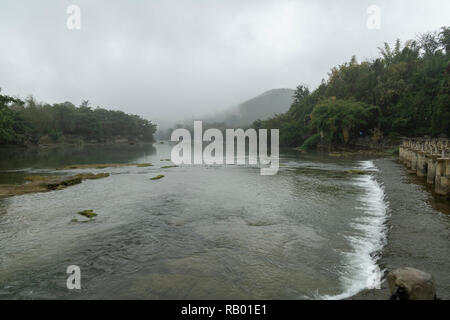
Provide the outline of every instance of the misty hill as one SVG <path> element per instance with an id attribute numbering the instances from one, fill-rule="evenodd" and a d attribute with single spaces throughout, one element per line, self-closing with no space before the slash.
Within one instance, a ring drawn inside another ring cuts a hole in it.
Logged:
<path id="1" fill-rule="evenodd" d="M 224 130 L 228 128 L 245 128 L 249 127 L 257 120 L 267 120 L 275 116 L 288 112 L 293 102 L 293 96 L 296 90 L 283 88 L 281 89 L 275 89 L 267 91 L 262 94 L 255 97 L 227 110 L 211 115 L 199 119 L 198 117 L 189 119 L 185 119 L 182 123 L 178 123 L 175 127 L 188 129 L 193 132 L 193 120 L 203 120 L 203 129 L 216 128 L 220 130 Z M 156 139 L 169 139 L 174 128 L 168 128 L 160 130 L 156 133 Z"/>
<path id="2" fill-rule="evenodd" d="M 285 113 L 289 110 L 293 102 L 293 96 L 296 90 L 288 89 L 273 89 L 242 103 L 236 107 L 215 116 L 206 119 L 207 122 L 224 123 L 229 126 L 247 126 L 252 124 L 256 120 L 264 120 L 272 117 L 277 114 Z"/>

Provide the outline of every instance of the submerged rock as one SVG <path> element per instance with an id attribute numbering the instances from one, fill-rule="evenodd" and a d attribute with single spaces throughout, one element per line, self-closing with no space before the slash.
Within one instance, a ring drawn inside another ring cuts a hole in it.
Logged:
<path id="1" fill-rule="evenodd" d="M 81 164 L 83 165 L 77 164 L 73 164 L 75 165 L 70 165 L 58 168 L 55 170 L 67 170 L 86 169 L 102 169 L 110 167 L 116 167 L 120 165 L 116 164 Z"/>
<path id="2" fill-rule="evenodd" d="M 98 169 L 113 168 L 128 167 L 132 166 L 141 167 L 150 167 L 154 165 L 151 163 L 129 163 L 117 164 L 111 163 L 109 164 L 75 164 L 62 167 L 55 169 L 58 170 L 67 170 L 88 169 Z"/>
<path id="3" fill-rule="evenodd" d="M 91 219 L 97 216 L 97 214 L 92 211 L 94 210 L 86 210 L 78 212 L 78 214 L 90 219 Z"/>
<path id="4" fill-rule="evenodd" d="M 43 181 L 46 181 L 50 179 L 54 179 L 56 177 L 54 176 L 27 176 L 23 178 L 25 179 L 23 180 L 33 182 Z"/>
<path id="5" fill-rule="evenodd" d="M 74 177 L 81 177 L 83 181 L 84 180 L 93 180 L 105 178 L 110 176 L 110 174 L 108 173 L 101 173 L 95 174 L 91 173 L 88 173 L 84 174 L 79 174 Z"/>
<path id="6" fill-rule="evenodd" d="M 83 180 L 91 180 L 104 178 L 109 177 L 109 173 L 101 173 L 97 174 L 88 173 L 84 174 L 80 174 L 72 176 L 28 176 L 24 179 L 29 182 L 21 185 L 0 185 L 0 197 L 7 197 L 17 195 L 21 195 L 31 193 L 47 192 L 57 190 L 62 190 L 67 187 L 82 183 Z"/>
<path id="7" fill-rule="evenodd" d="M 154 165 L 151 163 L 144 163 L 140 164 L 136 164 L 136 167 L 151 167 Z"/>
<path id="8" fill-rule="evenodd" d="M 60 190 L 63 188 L 74 185 L 79 184 L 82 182 L 83 178 L 79 176 L 72 176 L 64 178 L 53 180 L 46 181 L 42 182 L 49 190 Z"/>
<path id="9" fill-rule="evenodd" d="M 160 168 L 165 169 L 174 168 L 179 167 L 175 165 L 171 165 L 169 166 L 163 166 Z"/>
<path id="10" fill-rule="evenodd" d="M 368 174 L 368 172 L 363 170 L 348 170 L 344 172 L 348 174 L 364 175 Z"/>
<path id="11" fill-rule="evenodd" d="M 35 177 L 27 177 L 26 181 L 32 181 L 21 185 L 0 185 L 0 197 L 5 197 L 17 195 L 21 195 L 31 193 L 46 192 L 54 190 L 61 190 L 65 188 L 82 182 L 82 178 L 75 176 L 66 177 L 50 176 L 45 177 L 43 176 L 39 176 Z"/>
<path id="12" fill-rule="evenodd" d="M 17 195 L 21 195 L 31 193 L 46 192 L 50 191 L 45 185 L 38 183 L 27 183 L 29 184 L 19 185 L 9 185 L 11 184 L 4 185 L 0 185 L 0 197 L 7 197 Z"/>
<path id="13" fill-rule="evenodd" d="M 152 178 L 149 179 L 151 180 L 157 180 L 161 179 L 165 177 L 164 175 L 159 175 L 157 176 L 156 176 Z"/>
<path id="14" fill-rule="evenodd" d="M 93 218 L 85 218 L 84 220 L 80 220 L 76 218 L 73 218 L 71 221 L 71 223 L 88 223 L 94 221 L 96 220 Z"/>

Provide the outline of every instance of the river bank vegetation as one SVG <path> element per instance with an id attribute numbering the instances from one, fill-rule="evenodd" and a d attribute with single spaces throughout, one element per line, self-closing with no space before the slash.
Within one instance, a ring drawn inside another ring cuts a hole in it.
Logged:
<path id="1" fill-rule="evenodd" d="M 156 130 L 156 125 L 136 115 L 127 114 L 121 111 L 114 111 L 101 108 L 91 108 L 88 101 L 84 101 L 79 107 L 69 102 L 54 104 L 38 103 L 31 96 L 24 100 L 0 94 L 0 145 L 23 145 L 65 143 L 98 143 L 124 141 L 131 142 L 153 142 L 153 135 Z"/>
<path id="2" fill-rule="evenodd" d="M 348 62 L 332 69 L 328 75 L 328 80 L 323 80 L 320 86 L 312 91 L 305 85 L 298 86 L 294 96 L 294 101 L 289 111 L 264 121 L 254 121 L 254 128 L 280 129 L 280 145 L 286 147 L 301 147 L 305 149 L 314 149 L 318 147 L 343 146 L 350 146 L 360 141 L 375 145 L 387 140 L 395 140 L 402 136 L 450 136 L 450 27 L 444 27 L 437 31 L 419 35 L 416 39 L 402 43 L 399 39 L 393 47 L 386 43 L 380 50 L 380 57 L 373 60 L 360 62 L 354 57 Z"/>

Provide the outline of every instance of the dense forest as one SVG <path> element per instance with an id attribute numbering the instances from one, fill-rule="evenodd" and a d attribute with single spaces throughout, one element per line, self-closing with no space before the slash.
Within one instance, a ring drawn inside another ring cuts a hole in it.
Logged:
<path id="1" fill-rule="evenodd" d="M 440 31 L 418 35 L 417 39 L 408 41 L 403 45 L 399 39 L 392 48 L 387 42 L 380 50 L 380 57 L 374 60 L 360 62 L 354 57 L 349 62 L 332 69 L 327 81 L 323 80 L 320 86 L 311 92 L 307 86 L 301 84 L 296 90 L 293 103 L 289 111 L 265 121 L 257 121 L 252 125 L 256 128 L 280 128 L 280 145 L 287 147 L 302 147 L 306 149 L 312 149 L 318 146 L 338 146 L 352 145 L 358 140 L 365 139 L 371 141 L 375 144 L 381 141 L 392 140 L 402 136 L 450 136 L 450 27 L 443 27 Z"/>
<path id="2" fill-rule="evenodd" d="M 89 102 L 85 101 L 78 107 L 69 102 L 50 105 L 51 104 L 37 103 L 31 96 L 23 101 L 0 93 L 0 145 L 18 145 L 41 144 L 66 142 L 71 143 L 94 142 L 107 142 L 119 140 L 152 142 L 156 127 L 153 123 L 136 115 L 130 115 L 120 111 L 112 111 L 97 107 L 93 109 L 89 106 Z"/>

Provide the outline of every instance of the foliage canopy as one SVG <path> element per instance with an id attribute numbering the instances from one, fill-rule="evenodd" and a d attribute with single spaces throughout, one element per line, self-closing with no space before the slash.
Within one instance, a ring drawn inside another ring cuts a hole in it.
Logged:
<path id="1" fill-rule="evenodd" d="M 450 27 L 444 27 L 438 32 L 432 32 L 420 35 L 416 40 L 410 40 L 403 44 L 398 39 L 393 47 L 386 42 L 380 49 L 380 57 L 374 60 L 360 62 L 354 57 L 348 62 L 332 69 L 328 75 L 328 79 L 311 92 L 306 85 L 300 85 L 294 95 L 294 101 L 289 111 L 264 121 L 257 121 L 252 125 L 257 128 L 280 128 L 280 145 L 287 147 L 299 147 L 310 137 L 317 136 L 308 142 L 310 148 L 311 141 L 316 141 L 319 134 L 323 142 L 343 144 L 351 144 L 360 137 L 368 137 L 373 138 L 397 136 L 450 136 Z"/>
<path id="2" fill-rule="evenodd" d="M 153 135 L 157 127 L 149 121 L 136 115 L 130 115 L 120 111 L 112 111 L 97 107 L 93 109 L 89 106 L 89 102 L 85 101 L 78 107 L 69 102 L 54 104 L 37 103 L 31 96 L 24 100 L 26 101 L 0 94 L 0 144 L 23 144 L 38 143 L 42 137 L 46 137 L 52 142 L 58 142 L 67 137 L 75 137 L 84 141 L 101 142 L 106 142 L 120 137 L 129 140 L 153 141 Z"/>

